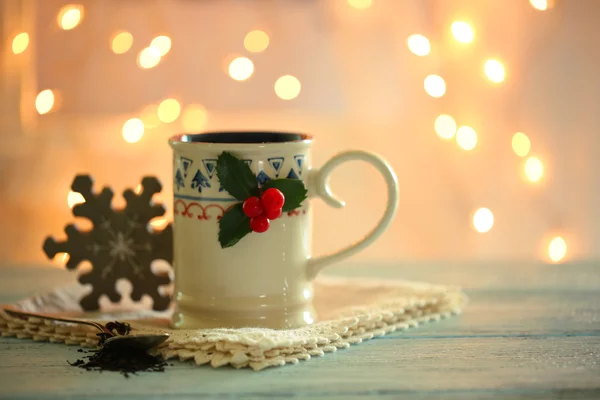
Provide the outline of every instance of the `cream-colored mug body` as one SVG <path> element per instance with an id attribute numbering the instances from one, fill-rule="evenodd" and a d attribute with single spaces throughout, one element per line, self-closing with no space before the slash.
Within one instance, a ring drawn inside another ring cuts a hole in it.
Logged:
<path id="1" fill-rule="evenodd" d="M 386 162 L 376 155 L 362 151 L 351 151 L 338 154 L 319 169 L 313 169 L 311 163 L 311 137 L 303 134 L 266 132 L 218 132 L 190 135 L 176 135 L 169 140 L 173 153 L 174 199 L 174 261 L 176 309 L 172 319 L 173 326 L 180 328 L 218 328 L 261 327 L 281 329 L 297 327 L 313 323 L 316 318 L 312 304 L 313 291 L 311 281 L 323 267 L 358 252 L 376 240 L 392 221 L 398 203 L 398 192 L 395 174 Z M 334 207 L 343 207 L 342 203 L 331 194 L 328 184 L 328 176 L 335 166 L 348 160 L 362 160 L 371 163 L 382 173 L 388 186 L 388 203 L 383 216 L 376 228 L 359 241 L 335 253 L 322 257 L 311 257 L 311 198 L 318 196 Z M 260 184 L 269 179 L 291 178 L 302 180 L 309 191 L 309 197 L 299 208 L 272 221 L 269 229 L 263 233 L 250 233 L 232 247 L 222 248 L 218 241 L 218 221 L 227 209 L 238 202 L 221 187 L 216 172 L 218 155 L 226 151 L 247 162 Z"/>

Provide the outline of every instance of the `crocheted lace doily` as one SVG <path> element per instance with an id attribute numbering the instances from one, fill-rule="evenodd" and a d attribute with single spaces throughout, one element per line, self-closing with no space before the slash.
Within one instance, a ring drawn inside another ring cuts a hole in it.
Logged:
<path id="1" fill-rule="evenodd" d="M 230 365 L 236 368 L 249 367 L 257 371 L 269 367 L 292 364 L 357 344 L 376 337 L 417 326 L 422 323 L 434 321 L 459 313 L 466 303 L 466 296 L 457 288 L 412 282 L 319 277 L 314 283 L 314 304 L 319 320 L 307 327 L 288 330 L 276 330 L 257 328 L 232 329 L 174 330 L 168 328 L 169 312 L 160 313 L 142 310 L 123 312 L 122 307 L 95 314 L 84 314 L 79 308 L 78 303 L 82 290 L 80 286 L 70 286 L 23 300 L 10 306 L 25 311 L 80 318 L 98 321 L 116 320 L 130 322 L 135 333 L 169 332 L 172 338 L 153 351 L 166 359 L 177 358 L 183 361 L 191 360 L 198 365 L 208 364 L 214 367 Z M 0 310 L 0 334 L 4 336 L 92 347 L 97 345 L 97 331 L 90 327 L 51 322 L 33 318 L 26 320 L 14 318 Z"/>

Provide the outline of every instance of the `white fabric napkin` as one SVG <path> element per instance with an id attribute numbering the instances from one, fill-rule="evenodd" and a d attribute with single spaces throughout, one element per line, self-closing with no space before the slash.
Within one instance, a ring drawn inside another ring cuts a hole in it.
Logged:
<path id="1" fill-rule="evenodd" d="M 131 305 L 118 307 L 91 314 L 82 312 L 78 303 L 84 289 L 79 285 L 64 287 L 23 300 L 10 306 L 24 311 L 42 313 L 49 315 L 74 317 L 101 322 L 114 321 L 129 322 L 132 326 L 132 334 L 141 333 L 168 332 L 172 337 L 152 352 L 168 359 L 192 360 L 198 365 L 208 364 L 214 367 L 230 365 L 236 368 L 249 367 L 257 371 L 269 367 L 292 364 L 357 344 L 365 340 L 417 326 L 422 323 L 439 320 L 461 312 L 467 300 L 463 292 L 458 288 L 413 282 L 399 281 L 370 280 L 351 278 L 319 277 L 314 284 L 314 304 L 319 320 L 307 327 L 288 330 L 274 330 L 261 328 L 174 330 L 169 328 L 168 322 L 171 311 L 157 313 L 137 308 Z M 2 336 L 14 337 L 92 347 L 98 344 L 97 331 L 90 327 L 45 321 L 34 317 L 27 320 L 12 317 L 0 310 L 0 332 Z"/>

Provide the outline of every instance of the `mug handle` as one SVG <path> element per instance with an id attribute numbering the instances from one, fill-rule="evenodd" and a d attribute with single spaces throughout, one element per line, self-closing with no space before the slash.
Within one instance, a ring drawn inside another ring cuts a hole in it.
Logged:
<path id="1" fill-rule="evenodd" d="M 334 196 L 329 185 L 330 174 L 336 167 L 345 162 L 352 161 L 364 161 L 374 166 L 384 177 L 387 187 L 387 203 L 385 211 L 378 223 L 368 234 L 358 241 L 333 253 L 308 260 L 307 271 L 307 276 L 309 280 L 314 278 L 323 268 L 333 263 L 340 261 L 357 253 L 369 246 L 388 228 L 394 217 L 398 204 L 399 195 L 397 177 L 389 164 L 381 157 L 373 153 L 357 150 L 353 150 L 340 153 L 330 159 L 318 170 L 312 170 L 309 179 L 309 190 L 312 189 L 312 194 L 320 197 L 329 205 L 336 208 L 343 208 L 346 204 Z"/>

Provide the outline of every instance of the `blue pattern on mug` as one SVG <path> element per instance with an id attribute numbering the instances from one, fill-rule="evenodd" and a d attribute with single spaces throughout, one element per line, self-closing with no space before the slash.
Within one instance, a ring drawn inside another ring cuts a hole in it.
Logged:
<path id="1" fill-rule="evenodd" d="M 181 157 L 180 162 L 180 163 L 183 168 L 183 177 L 186 178 L 188 174 L 189 167 L 193 164 L 193 160 L 185 157 Z"/>
<path id="2" fill-rule="evenodd" d="M 218 192 L 225 192 L 225 190 L 220 184 L 216 175 L 217 167 L 217 158 L 208 158 L 200 160 L 200 164 L 190 181 L 188 177 L 191 167 L 195 163 L 192 159 L 184 157 L 178 157 L 175 164 L 176 168 L 174 176 L 174 190 L 178 192 L 186 188 L 190 188 L 202 194 L 203 189 L 218 188 Z M 257 172 L 257 180 L 259 185 L 263 185 L 269 180 L 279 178 L 300 179 L 302 175 L 305 156 L 302 154 L 292 156 L 294 160 L 281 156 L 276 156 L 268 158 L 263 170 Z M 242 159 L 251 168 L 253 160 L 249 159 Z"/>
<path id="3" fill-rule="evenodd" d="M 275 177 L 278 178 L 284 162 L 284 157 L 272 157 L 267 159 L 271 167 L 273 168 Z"/>
<path id="4" fill-rule="evenodd" d="M 305 157 L 302 153 L 301 155 L 295 155 L 294 158 L 298 167 L 299 174 L 301 175 L 303 170 L 304 158 Z"/>
<path id="5" fill-rule="evenodd" d="M 178 191 L 179 190 L 185 187 L 185 184 L 183 175 L 180 169 L 177 169 L 175 176 L 174 183 Z"/>
<path id="6" fill-rule="evenodd" d="M 216 171 L 217 161 L 217 159 L 203 159 L 202 162 L 207 172 L 208 177 L 209 181 L 214 175 Z"/>
<path id="7" fill-rule="evenodd" d="M 191 187 L 193 189 L 197 189 L 200 193 L 202 192 L 202 188 L 210 188 L 211 186 L 210 181 L 204 176 L 200 170 L 201 169 L 198 169 L 193 179 L 192 178 Z"/>
<path id="8" fill-rule="evenodd" d="M 293 168 L 291 168 L 290 171 L 287 176 L 288 179 L 299 179 L 298 175 L 295 172 Z"/>
<path id="9" fill-rule="evenodd" d="M 261 185 L 264 185 L 267 181 L 271 179 L 264 171 L 265 170 L 261 170 L 257 176 L 258 183 Z"/>

